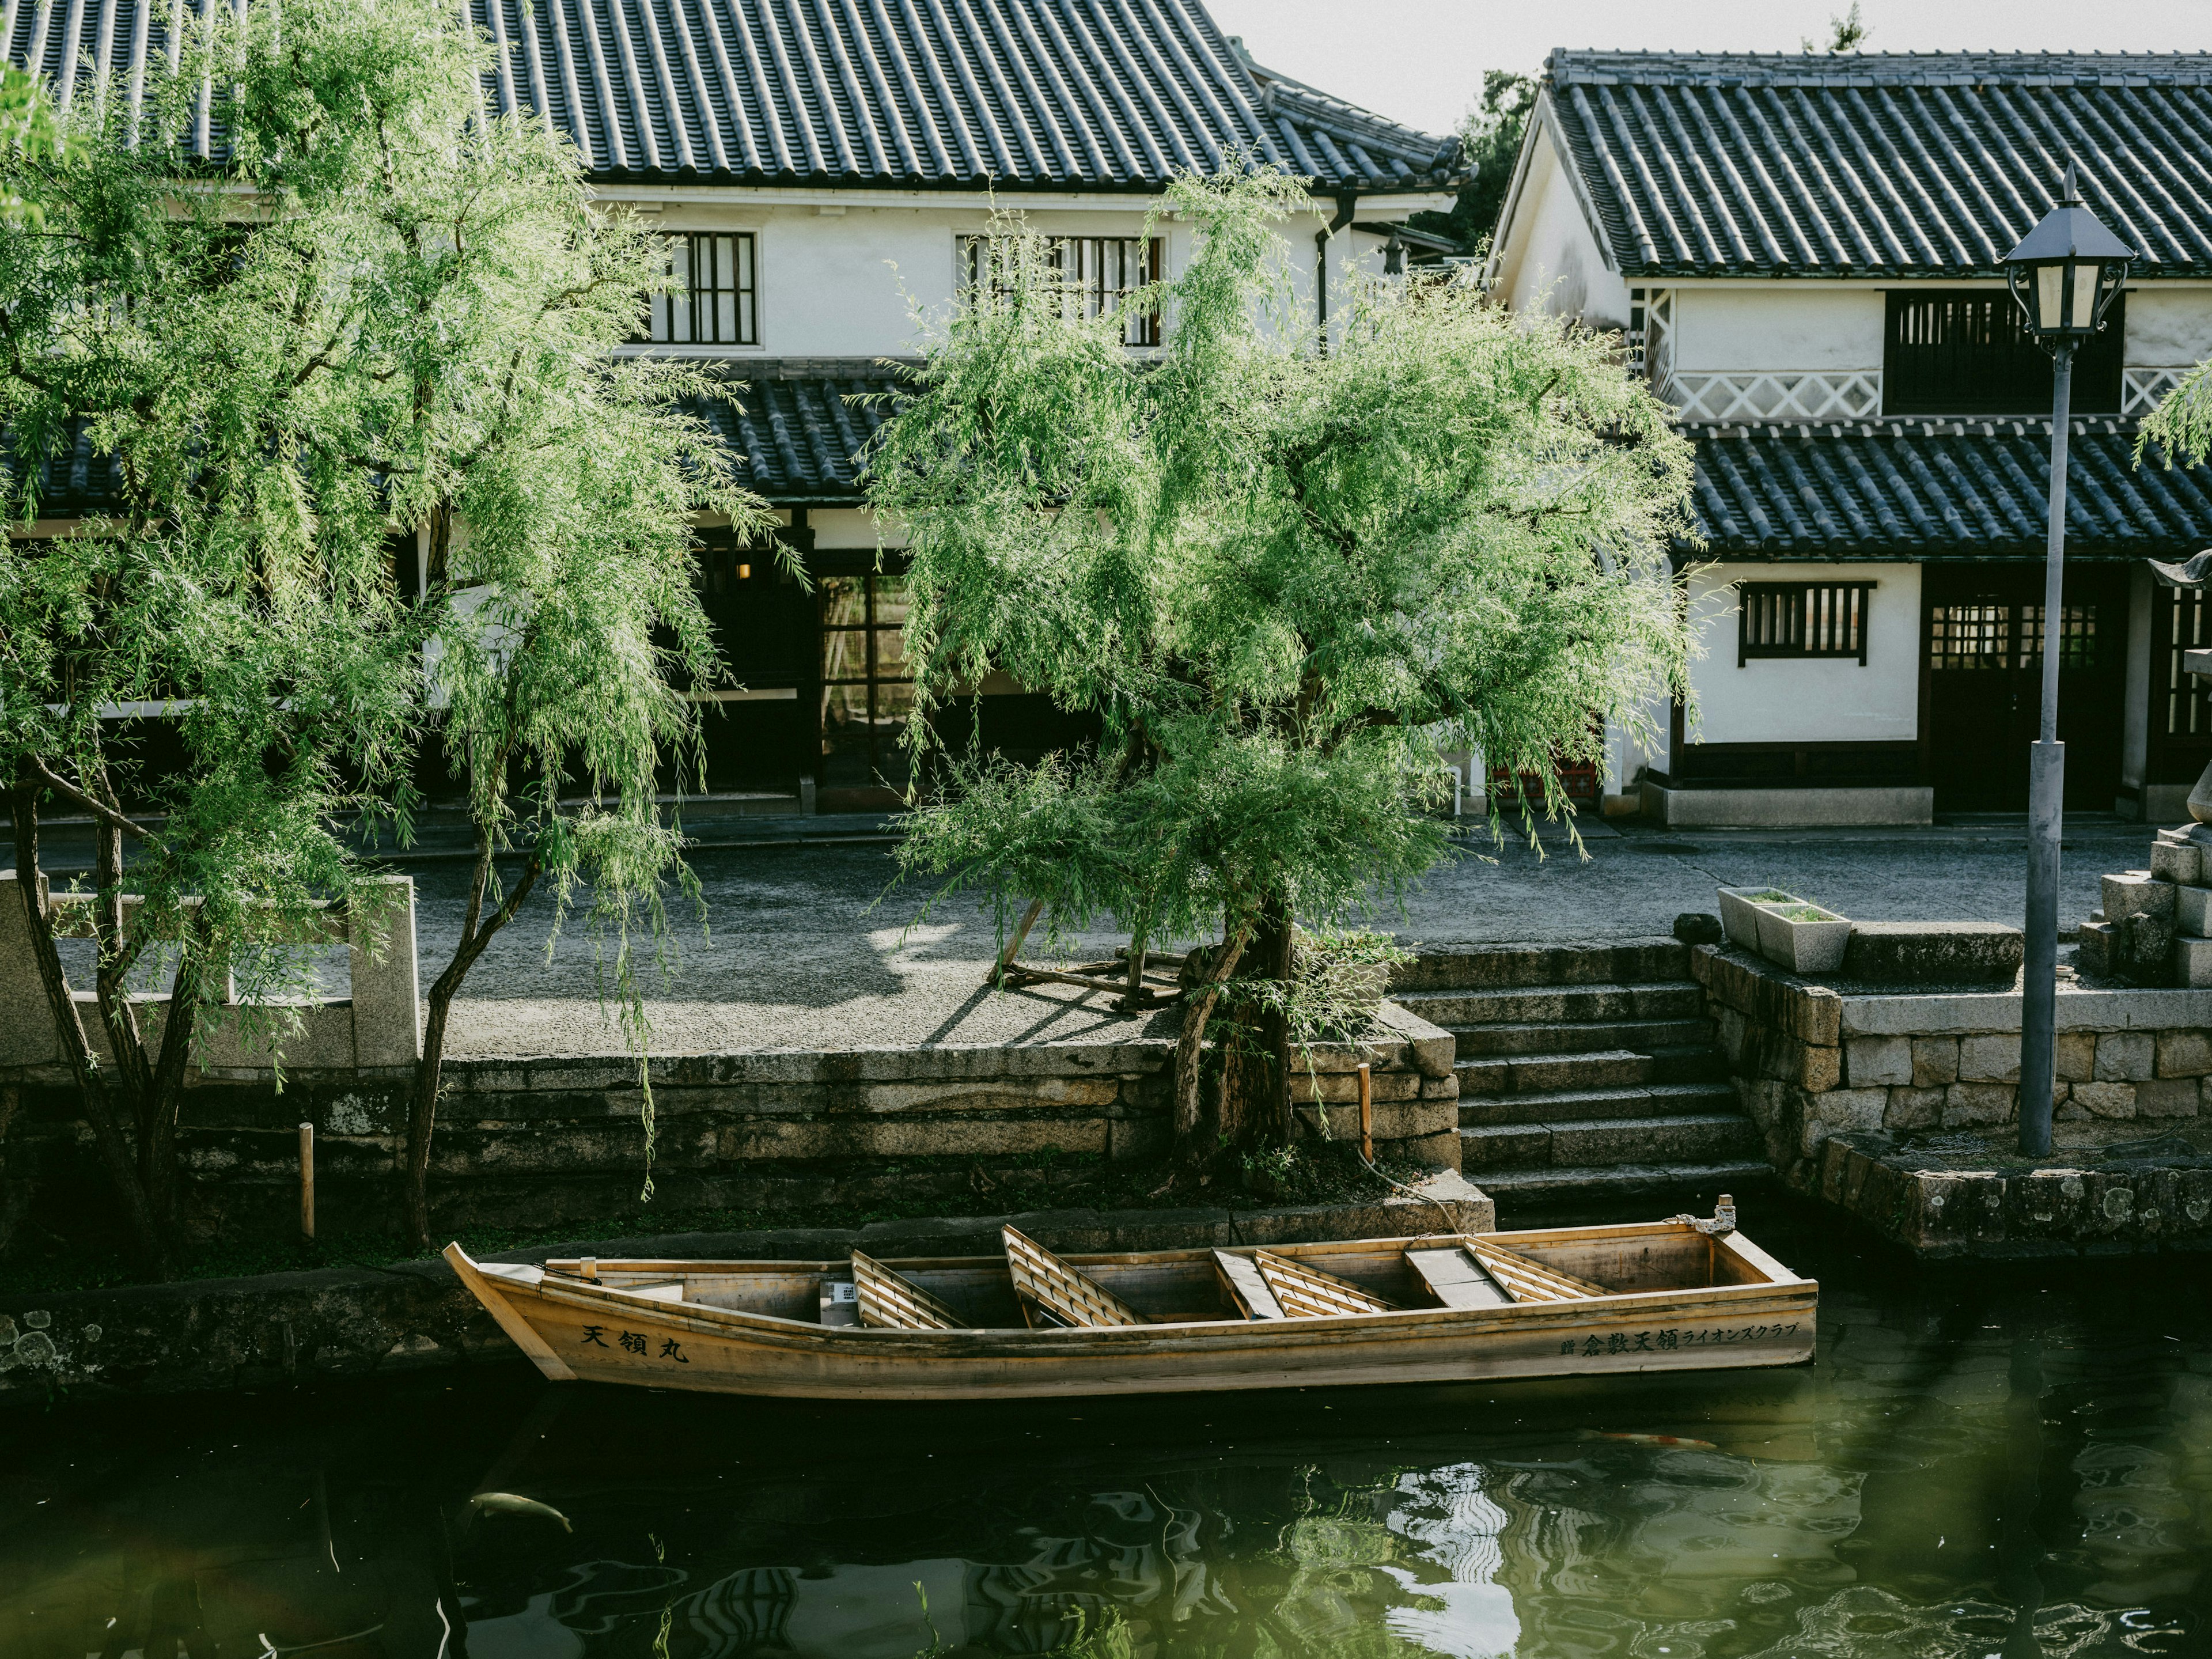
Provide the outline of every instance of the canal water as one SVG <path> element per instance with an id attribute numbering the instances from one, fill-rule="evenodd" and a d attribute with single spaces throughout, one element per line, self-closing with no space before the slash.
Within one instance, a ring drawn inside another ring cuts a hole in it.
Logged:
<path id="1" fill-rule="evenodd" d="M 1818 1364 L 1782 1373 L 984 1406 L 821 1407 L 544 1385 L 527 1369 L 493 1369 L 332 1391 L 90 1407 L 0 1420 L 0 1655 L 8 1659 L 729 1659 L 767 1654 L 837 1659 L 1073 1653 L 1108 1659 L 1439 1655 L 1902 1659 L 2212 1653 L 2212 1265 L 2179 1258 L 2054 1268 L 1925 1271 L 1837 1240 L 1809 1216 L 1768 1213 L 1752 1236 L 1823 1285 Z"/>

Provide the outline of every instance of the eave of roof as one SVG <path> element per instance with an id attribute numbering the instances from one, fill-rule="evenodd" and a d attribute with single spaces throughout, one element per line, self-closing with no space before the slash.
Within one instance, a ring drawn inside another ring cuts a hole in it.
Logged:
<path id="1" fill-rule="evenodd" d="M 1014 0 L 975 8 L 956 0 L 732 0 L 702 6 L 675 0 L 463 0 L 465 14 L 491 39 L 495 60 L 482 87 L 488 113 L 539 112 L 577 144 L 592 179 L 651 183 L 737 182 L 788 185 L 1158 192 L 1176 171 L 1216 172 L 1240 151 L 1310 178 L 1323 194 L 1455 189 L 1468 178 L 1456 141 L 1418 131 L 1252 66 L 1197 0 Z M 9 63 L 45 74 L 64 102 L 85 77 L 112 76 L 135 105 L 145 76 L 166 64 L 173 9 L 153 0 L 77 0 L 6 8 L 4 46 Z M 188 148 L 204 162 L 222 155 L 220 122 L 203 122 Z M 179 0 L 198 10 L 217 0 Z"/>
<path id="2" fill-rule="evenodd" d="M 1998 275 L 2003 254 L 2052 206 L 2065 160 L 2080 161 L 2086 198 L 2102 220 L 2137 250 L 2139 276 L 2212 275 L 2212 54 L 1697 54 L 1561 52 L 1547 60 L 1545 93 L 1570 161 L 1596 204 L 1606 242 L 1627 276 L 1957 276 Z"/>
<path id="3" fill-rule="evenodd" d="M 1693 511 L 1705 548 L 1683 551 L 1725 559 L 1914 562 L 1934 558 L 2043 559 L 2051 435 L 2048 420 L 1979 418 L 1685 428 L 1696 447 Z M 2067 556 L 2098 558 L 2170 557 L 2212 544 L 2212 469 L 2168 467 L 2154 454 L 2135 465 L 2135 422 L 2094 416 L 2070 423 L 2068 472 Z"/>

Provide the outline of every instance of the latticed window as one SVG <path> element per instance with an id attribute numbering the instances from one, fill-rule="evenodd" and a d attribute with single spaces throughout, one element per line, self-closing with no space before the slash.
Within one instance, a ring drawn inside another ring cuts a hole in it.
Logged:
<path id="1" fill-rule="evenodd" d="M 2197 679 L 2184 668 L 2184 653 L 2212 645 L 2212 618 L 2203 590 L 2171 589 L 2170 624 L 2163 645 L 2166 659 L 2162 684 L 2165 699 L 2165 734 L 2169 737 L 2212 738 L 2212 700 Z"/>
<path id="2" fill-rule="evenodd" d="M 699 233 L 668 237 L 670 289 L 650 297 L 644 331 L 634 337 L 634 343 L 753 345 L 758 343 L 755 236 L 749 233 Z"/>
<path id="3" fill-rule="evenodd" d="M 1869 582 L 1745 583 L 1740 586 L 1739 667 L 1753 658 L 1854 658 L 1863 667 L 1867 663 L 1869 596 L 1875 584 Z"/>
<path id="4" fill-rule="evenodd" d="M 901 574 L 825 576 L 819 582 L 822 632 L 822 740 L 824 787 L 904 789 L 911 770 L 908 754 L 898 744 L 900 731 L 914 706 L 913 675 L 905 656 L 903 630 L 908 600 L 908 580 Z"/>
<path id="5" fill-rule="evenodd" d="M 2006 669 L 2011 665 L 2014 655 L 2012 606 L 1995 603 L 1976 602 L 1931 607 L 1929 627 L 1930 667 L 1941 670 Z"/>
<path id="6" fill-rule="evenodd" d="M 2039 668 L 2044 647 L 2045 608 L 2042 605 L 2009 605 L 1988 599 L 1931 607 L 1929 614 L 1929 666 L 1944 671 L 1976 670 L 2017 671 Z M 2097 665 L 2097 607 L 2093 605 L 2069 605 L 2061 607 L 2061 668 L 2084 669 Z"/>
<path id="7" fill-rule="evenodd" d="M 2048 414 L 2052 397 L 2051 360 L 2027 332 L 2018 305 L 2002 290 L 1939 290 L 1891 293 L 1887 299 L 1883 399 L 1886 414 Z M 2105 327 L 2082 343 L 2075 358 L 2070 404 L 2075 413 L 2117 413 L 2121 406 L 2121 346 L 2125 327 L 2123 295 L 2109 314 Z"/>
<path id="8" fill-rule="evenodd" d="M 1164 271 L 1164 240 L 1156 238 L 1054 237 L 1046 243 L 1047 256 L 1061 282 L 1064 298 L 1073 313 L 1087 318 L 1126 313 L 1121 343 L 1130 346 L 1158 346 L 1162 341 L 1159 313 L 1129 307 L 1128 298 L 1136 290 L 1158 279 Z M 970 295 L 985 289 L 1003 299 L 1013 287 L 1004 262 L 1012 257 L 1013 244 L 976 235 L 960 239 L 963 291 Z"/>

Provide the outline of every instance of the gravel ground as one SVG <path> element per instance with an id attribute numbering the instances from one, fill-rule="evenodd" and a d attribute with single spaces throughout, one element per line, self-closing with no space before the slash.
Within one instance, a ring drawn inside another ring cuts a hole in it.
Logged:
<path id="1" fill-rule="evenodd" d="M 889 886 L 894 874 L 887 850 L 873 845 L 782 845 L 703 850 L 694 860 L 708 899 L 707 934 L 686 916 L 677 926 L 680 964 L 650 995 L 653 1049 L 660 1053 L 1122 1039 L 1147 1028 L 1106 1011 L 1103 997 L 1058 987 L 993 994 L 979 984 L 997 939 L 988 910 L 961 902 L 918 920 L 924 894 Z M 1681 911 L 1713 911 L 1716 884 L 1778 884 L 1861 920 L 2022 921 L 2023 821 L 1995 819 L 1904 830 L 1697 831 L 1593 828 L 1583 858 L 1561 842 L 1474 849 L 1432 873 L 1401 915 L 1385 912 L 1370 919 L 1413 945 L 1434 947 L 1486 942 L 1597 940 L 1667 933 Z M 622 1042 L 599 1007 L 594 940 L 574 920 L 547 953 L 550 903 L 537 900 L 478 964 L 456 1010 L 456 1050 L 471 1054 L 609 1052 Z M 2100 875 L 2147 863 L 2148 829 L 2112 818 L 2081 817 L 2069 827 L 2060 920 L 2069 932 L 2097 905 Z M 427 984 L 451 951 L 466 872 L 459 862 L 427 862 L 416 868 L 423 981 Z M 1103 933 L 1070 942 L 1071 958 L 1105 953 L 1119 939 Z"/>

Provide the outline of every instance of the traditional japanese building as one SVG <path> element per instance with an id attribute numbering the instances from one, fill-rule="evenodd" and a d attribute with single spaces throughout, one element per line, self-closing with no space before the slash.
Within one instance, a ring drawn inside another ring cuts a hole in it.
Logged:
<path id="1" fill-rule="evenodd" d="M 1311 220 L 1285 227 L 1301 252 L 1294 272 L 1306 300 L 1322 315 L 1347 264 L 1379 271 L 1394 231 L 1410 213 L 1449 206 L 1465 175 L 1457 139 L 1416 131 L 1257 66 L 1195 0 L 1017 0 L 979 8 L 919 0 L 830 7 L 789 0 L 468 0 L 498 55 L 483 90 L 489 112 L 542 112 L 577 145 L 599 197 L 659 216 L 688 293 L 659 299 L 635 350 L 726 361 L 740 400 L 715 412 L 812 577 L 811 592 L 765 554 L 711 532 L 700 576 L 709 613 L 738 681 L 708 727 L 710 786 L 830 809 L 893 805 L 908 779 L 896 738 L 912 697 L 899 641 L 905 602 L 900 547 L 864 509 L 856 457 L 889 408 L 855 397 L 893 389 L 896 362 L 920 350 L 915 308 L 943 316 L 956 304 L 993 205 L 1021 208 L 1106 310 L 1155 275 L 1174 276 L 1189 255 L 1190 226 L 1145 224 L 1175 169 L 1212 169 L 1243 150 L 1310 179 Z M 167 11 L 137 0 L 88 0 L 82 5 L 11 8 L 3 26 L 9 61 L 43 71 L 64 100 L 111 75 L 128 88 L 167 51 Z M 988 682 L 955 714 L 1012 752 L 1044 749 L 1071 734 L 1044 700 Z M 98 495 L 105 468 L 87 449 L 53 511 L 85 510 Z M 1125 338 L 1139 354 L 1159 344 L 1161 319 L 1132 314 Z"/>
<path id="2" fill-rule="evenodd" d="M 1937 811 L 2024 810 L 2044 640 L 2058 635 L 2069 805 L 2173 819 L 2212 750 L 2212 708 L 2179 665 L 2183 647 L 2208 642 L 2203 596 L 2155 586 L 2144 563 L 2212 544 L 2212 478 L 2135 455 L 2138 422 L 2188 367 L 2212 354 L 2212 56 L 2085 54 L 1747 55 L 1560 52 L 1551 56 L 1484 275 L 1500 300 L 1622 331 L 1632 366 L 1674 407 L 1695 444 L 1698 543 L 1680 548 L 1705 654 L 1694 666 L 1694 709 L 1674 708 L 1650 753 L 1617 735 L 1606 791 L 1673 823 L 1917 823 Z M 2103 332 L 2080 352 L 2074 379 L 2064 613 L 2052 621 L 2042 607 L 2051 374 L 2004 287 L 2002 258 L 2050 207 L 2071 158 L 2093 210 L 2141 255 Z"/>

